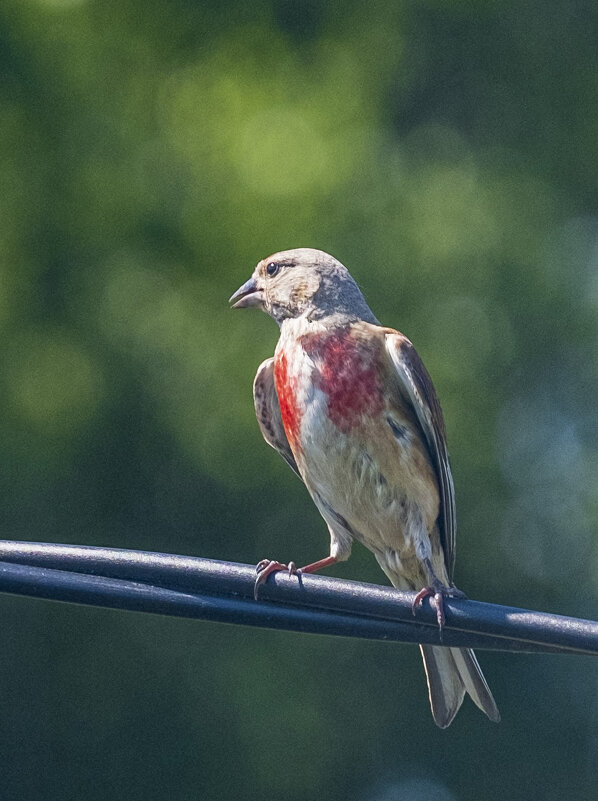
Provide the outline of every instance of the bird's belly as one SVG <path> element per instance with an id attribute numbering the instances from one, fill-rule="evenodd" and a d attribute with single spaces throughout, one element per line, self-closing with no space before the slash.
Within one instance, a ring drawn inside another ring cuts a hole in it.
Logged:
<path id="1" fill-rule="evenodd" d="M 322 508 L 329 510 L 346 522 L 351 535 L 377 554 L 389 550 L 405 555 L 414 548 L 416 539 L 433 527 L 437 512 L 437 499 L 430 498 L 418 472 L 412 468 L 415 462 L 408 443 L 401 449 L 386 432 L 387 425 L 383 417 L 358 421 L 349 431 L 345 432 L 332 422 L 328 414 L 327 397 L 319 390 L 315 388 L 309 407 L 302 420 L 297 462 L 305 483 L 324 516 L 328 518 Z"/>

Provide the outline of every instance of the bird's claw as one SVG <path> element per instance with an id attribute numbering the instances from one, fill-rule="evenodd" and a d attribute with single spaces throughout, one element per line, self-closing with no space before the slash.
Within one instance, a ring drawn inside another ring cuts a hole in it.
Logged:
<path id="1" fill-rule="evenodd" d="M 442 633 L 445 622 L 444 601 L 444 597 L 461 598 L 466 598 L 465 594 L 453 586 L 447 587 L 439 583 L 432 586 L 425 587 L 417 593 L 412 605 L 412 611 L 414 616 L 418 608 L 426 597 L 433 598 L 438 626 L 441 640 L 442 640 Z"/>
<path id="2" fill-rule="evenodd" d="M 259 586 L 265 582 L 271 573 L 285 571 L 291 576 L 300 572 L 297 568 L 295 563 L 292 561 L 287 564 L 279 562 L 275 560 L 263 559 L 256 565 L 256 577 L 254 585 L 254 599 L 258 601 Z"/>
<path id="3" fill-rule="evenodd" d="M 412 604 L 412 610 L 414 617 L 417 609 L 420 606 L 425 598 L 429 597 L 433 598 L 436 611 L 438 626 L 441 632 L 445 622 L 444 606 L 443 599 L 443 593 L 438 589 L 431 587 L 425 587 L 418 592 Z"/>

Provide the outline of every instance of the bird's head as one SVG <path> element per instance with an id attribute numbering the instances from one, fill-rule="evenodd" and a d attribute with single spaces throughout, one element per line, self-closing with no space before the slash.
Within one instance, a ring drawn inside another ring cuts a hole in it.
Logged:
<path id="1" fill-rule="evenodd" d="M 300 248 L 276 253 L 258 263 L 250 279 L 233 294 L 230 300 L 234 308 L 258 307 L 265 311 L 281 325 L 285 320 L 305 316 L 315 320 L 334 316 L 351 321 L 360 319 L 372 322 L 377 322 L 356 283 L 344 266 L 332 256 L 322 251 L 308 248 Z"/>

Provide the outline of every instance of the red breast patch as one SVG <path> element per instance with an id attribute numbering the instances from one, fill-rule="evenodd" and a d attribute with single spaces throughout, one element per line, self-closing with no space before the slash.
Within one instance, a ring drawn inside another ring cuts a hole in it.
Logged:
<path id="1" fill-rule="evenodd" d="M 289 373 L 286 353 L 282 350 L 276 358 L 274 368 L 274 375 L 276 391 L 278 397 L 283 425 L 290 445 L 294 450 L 298 445 L 301 416 L 297 401 L 297 379 Z"/>
<path id="2" fill-rule="evenodd" d="M 370 416 L 378 413 L 385 407 L 377 364 L 377 349 L 365 341 L 355 337 L 349 327 L 329 333 L 308 334 L 301 337 L 301 345 L 314 361 L 316 366 L 315 384 L 328 396 L 328 417 L 341 431 L 346 432 L 360 423 L 363 416 Z"/>

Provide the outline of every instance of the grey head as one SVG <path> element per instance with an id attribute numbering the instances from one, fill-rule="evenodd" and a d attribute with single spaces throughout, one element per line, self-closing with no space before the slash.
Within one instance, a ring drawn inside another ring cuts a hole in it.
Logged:
<path id="1" fill-rule="evenodd" d="M 308 248 L 298 248 L 276 253 L 258 263 L 250 279 L 229 298 L 234 308 L 258 307 L 267 312 L 281 326 L 285 320 L 304 316 L 311 320 L 321 320 L 331 318 L 339 323 L 363 320 L 372 323 L 378 322 L 366 302 L 358 286 L 346 268 L 335 258 L 324 251 Z"/>

